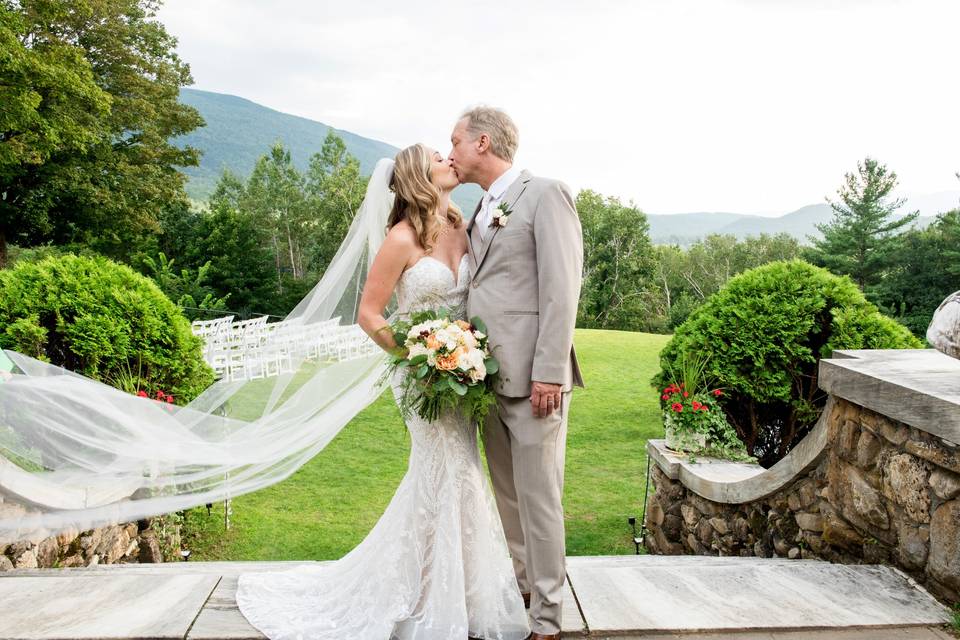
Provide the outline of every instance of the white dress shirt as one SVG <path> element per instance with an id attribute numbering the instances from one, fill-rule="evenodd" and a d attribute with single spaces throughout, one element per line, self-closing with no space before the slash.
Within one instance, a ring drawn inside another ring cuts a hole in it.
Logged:
<path id="1" fill-rule="evenodd" d="M 481 237 L 485 239 L 490 229 L 490 224 L 493 217 L 493 213 L 502 200 L 510 186 L 519 178 L 522 171 L 517 166 L 512 166 L 495 180 L 484 194 L 481 208 L 477 215 L 477 223 L 480 227 Z"/>

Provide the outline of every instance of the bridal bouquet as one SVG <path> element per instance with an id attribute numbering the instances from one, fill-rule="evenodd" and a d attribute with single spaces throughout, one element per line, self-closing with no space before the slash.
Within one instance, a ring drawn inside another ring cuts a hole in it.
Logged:
<path id="1" fill-rule="evenodd" d="M 469 417 L 482 421 L 496 397 L 492 389 L 492 379 L 499 369 L 499 363 L 490 353 L 487 342 L 486 327 L 480 318 L 474 317 L 468 322 L 461 320 L 451 320 L 447 310 L 430 310 L 412 314 L 409 319 L 395 322 L 390 326 L 399 349 L 391 358 L 390 374 L 401 369 L 406 370 L 400 407 L 404 416 L 415 410 L 420 417 L 428 421 L 436 420 L 444 409 L 459 409 Z"/>

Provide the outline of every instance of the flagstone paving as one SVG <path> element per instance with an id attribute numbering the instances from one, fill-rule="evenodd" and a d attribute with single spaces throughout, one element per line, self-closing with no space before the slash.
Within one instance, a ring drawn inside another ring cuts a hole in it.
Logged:
<path id="1" fill-rule="evenodd" d="M 569 557 L 563 621 L 564 637 L 664 640 L 696 634 L 697 640 L 744 638 L 751 640 L 887 640 L 944 640 L 951 637 L 940 626 L 950 619 L 949 611 L 898 569 L 874 565 L 840 565 L 810 560 L 681 556 Z M 235 603 L 238 574 L 245 572 L 287 570 L 305 562 L 187 562 L 152 565 L 105 565 L 86 568 L 16 570 L 0 574 L 0 638 L 50 640 L 109 638 L 161 638 L 253 640 L 263 637 L 246 622 Z"/>

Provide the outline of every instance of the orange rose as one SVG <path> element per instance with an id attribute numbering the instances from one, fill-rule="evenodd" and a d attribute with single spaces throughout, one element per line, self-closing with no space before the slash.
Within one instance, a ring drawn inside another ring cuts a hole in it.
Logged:
<path id="1" fill-rule="evenodd" d="M 445 355 L 438 355 L 436 359 L 436 368 L 440 370 L 448 371 L 456 369 L 458 365 L 458 357 L 454 354 L 449 354 Z"/>
<path id="2" fill-rule="evenodd" d="M 465 331 L 469 330 L 471 325 L 467 322 L 463 320 L 457 320 L 456 323 L 461 329 Z"/>
<path id="3" fill-rule="evenodd" d="M 442 346 L 440 342 L 434 334 L 432 334 L 426 338 L 426 344 L 428 348 L 434 351 L 438 349 Z"/>

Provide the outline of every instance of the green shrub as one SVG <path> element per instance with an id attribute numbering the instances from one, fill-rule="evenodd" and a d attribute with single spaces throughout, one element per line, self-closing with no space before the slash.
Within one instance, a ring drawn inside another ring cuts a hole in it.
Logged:
<path id="1" fill-rule="evenodd" d="M 153 395 L 159 389 L 171 394 L 180 402 L 192 399 L 213 381 L 213 373 L 201 358 L 201 340 L 192 334 L 189 322 L 152 281 L 128 268 L 102 257 L 65 256 L 51 257 L 35 262 L 20 262 L 14 268 L 0 271 L 0 348 L 10 349 L 41 359 L 124 389 L 139 388 Z"/>
<path id="2" fill-rule="evenodd" d="M 818 360 L 830 356 L 834 349 L 863 349 L 919 348 L 923 345 L 905 327 L 882 315 L 847 277 L 840 277 L 800 260 L 770 263 L 737 275 L 689 316 L 660 354 L 662 371 L 652 382 L 661 389 L 671 382 L 665 372 L 675 370 L 685 353 L 698 354 L 707 360 L 705 373 L 711 384 L 724 389 L 723 408 L 747 449 L 765 468 L 773 465 L 811 430 L 827 398 L 817 385 Z"/>

